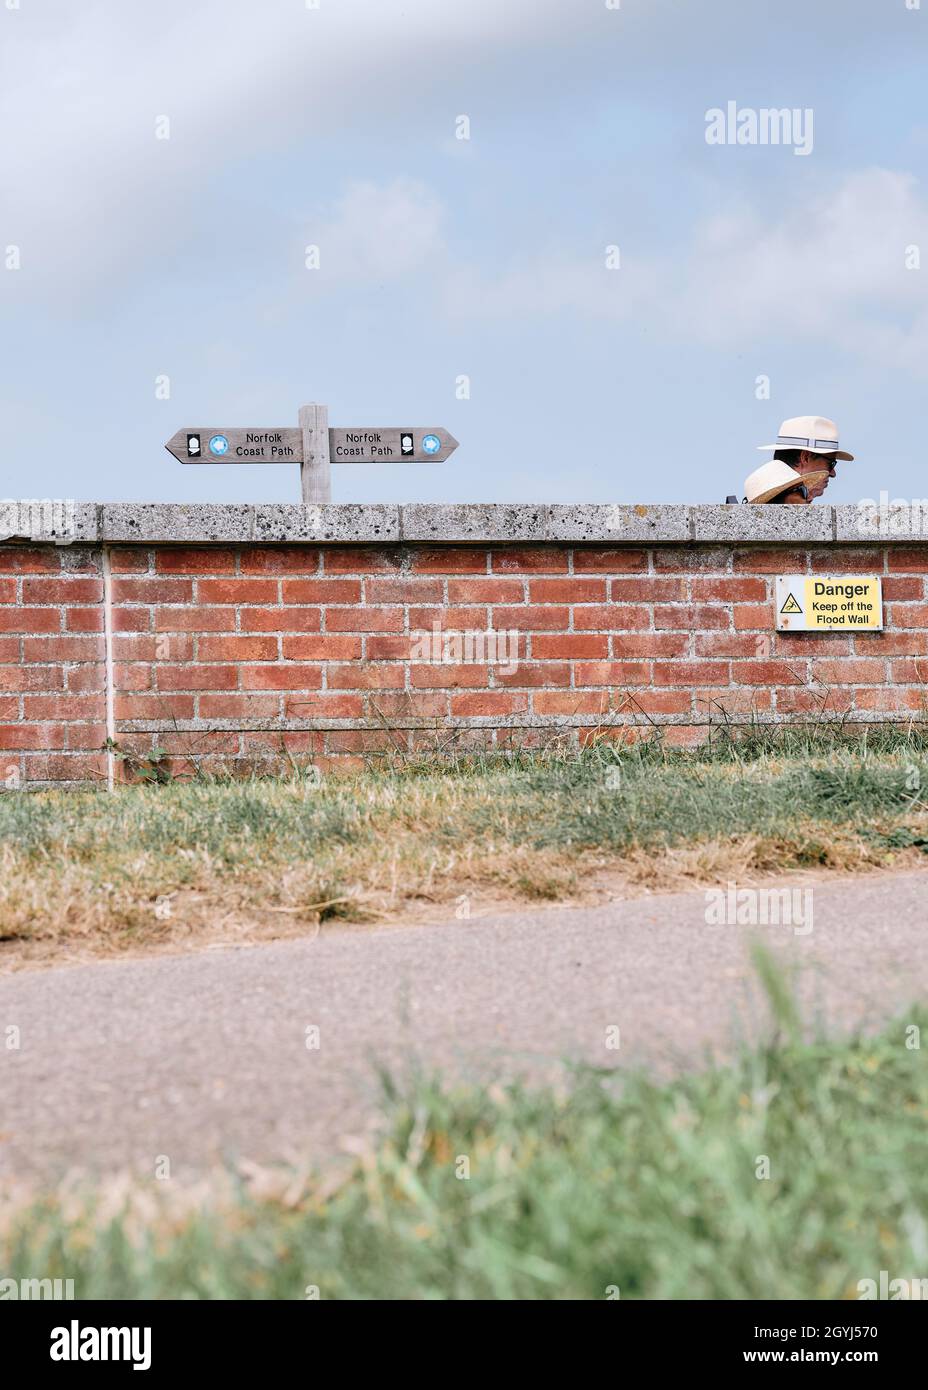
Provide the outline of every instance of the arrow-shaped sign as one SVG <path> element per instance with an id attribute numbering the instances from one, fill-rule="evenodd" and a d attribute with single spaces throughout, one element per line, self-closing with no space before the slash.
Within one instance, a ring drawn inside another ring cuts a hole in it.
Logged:
<path id="1" fill-rule="evenodd" d="M 300 463 L 304 462 L 303 435 L 299 428 L 248 428 L 186 427 L 176 432 L 164 447 L 183 464 L 225 464 Z M 459 444 L 444 428 L 359 427 L 328 429 L 330 460 L 334 463 L 440 463 L 446 461 Z"/>
<path id="2" fill-rule="evenodd" d="M 328 430 L 331 463 L 443 463 L 458 446 L 458 442 L 444 429 L 439 427 L 423 428 L 374 428 L 360 427 L 355 429 L 341 428 Z"/>

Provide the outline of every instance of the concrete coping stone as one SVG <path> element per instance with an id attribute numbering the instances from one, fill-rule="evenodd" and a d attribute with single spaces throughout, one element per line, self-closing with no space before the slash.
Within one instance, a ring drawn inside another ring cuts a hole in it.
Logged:
<path id="1" fill-rule="evenodd" d="M 923 514 L 907 505 L 787 506 L 640 504 L 328 504 L 90 503 L 75 504 L 65 528 L 35 524 L 27 508 L 0 518 L 0 540 L 24 540 L 36 543 L 190 544 L 205 545 L 238 543 L 293 544 L 520 544 L 567 543 L 609 546 L 660 544 L 880 544 L 928 542 L 928 507 Z"/>

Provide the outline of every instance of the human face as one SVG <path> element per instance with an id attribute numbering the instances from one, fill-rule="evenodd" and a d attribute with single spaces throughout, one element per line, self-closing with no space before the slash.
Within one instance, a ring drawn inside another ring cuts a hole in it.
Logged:
<path id="1" fill-rule="evenodd" d="M 807 484 L 810 501 L 822 496 L 831 478 L 835 476 L 836 466 L 836 461 L 833 455 L 818 454 L 807 451 L 802 451 L 798 460 L 795 465 L 797 471 L 804 476 L 815 473 L 820 473 L 824 468 L 828 468 L 828 476 Z"/>

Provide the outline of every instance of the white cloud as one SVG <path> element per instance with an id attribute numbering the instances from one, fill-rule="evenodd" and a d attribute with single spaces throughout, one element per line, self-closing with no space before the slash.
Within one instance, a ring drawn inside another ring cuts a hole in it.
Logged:
<path id="1" fill-rule="evenodd" d="M 442 206 L 423 184 L 414 180 L 401 178 L 384 185 L 359 181 L 350 185 L 339 201 L 332 217 L 317 224 L 307 221 L 311 243 L 319 246 L 322 284 L 334 278 L 349 279 L 354 283 L 395 279 L 412 271 L 425 271 L 430 259 L 441 246 Z"/>
<path id="2" fill-rule="evenodd" d="M 606 270 L 604 254 L 584 260 L 536 256 L 493 281 L 468 270 L 451 276 L 445 302 L 458 315 L 507 317 L 513 314 L 567 312 L 640 325 L 667 339 L 729 349 L 775 338 L 825 344 L 922 374 L 928 374 L 928 204 L 912 175 L 880 168 L 853 173 L 828 192 L 762 211 L 742 205 L 721 211 L 694 229 L 689 247 L 677 255 L 649 256 L 626 244 L 621 270 Z M 905 248 L 919 246 L 925 268 L 906 269 Z"/>

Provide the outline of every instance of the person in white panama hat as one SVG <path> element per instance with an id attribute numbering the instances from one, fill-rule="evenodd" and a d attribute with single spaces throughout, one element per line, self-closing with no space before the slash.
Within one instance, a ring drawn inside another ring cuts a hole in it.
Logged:
<path id="1" fill-rule="evenodd" d="M 764 464 L 749 475 L 744 484 L 745 502 L 751 504 L 771 503 L 786 504 L 807 504 L 810 500 L 808 485 L 797 471 L 784 462 L 775 459 Z M 827 471 L 820 475 L 827 479 Z"/>
<path id="2" fill-rule="evenodd" d="M 758 447 L 763 451 L 772 451 L 774 460 L 783 462 L 800 474 L 808 490 L 810 502 L 823 494 L 831 478 L 835 476 L 835 465 L 837 460 L 853 461 L 854 455 L 840 449 L 837 424 L 825 417 L 805 416 L 783 420 L 775 443 Z"/>

